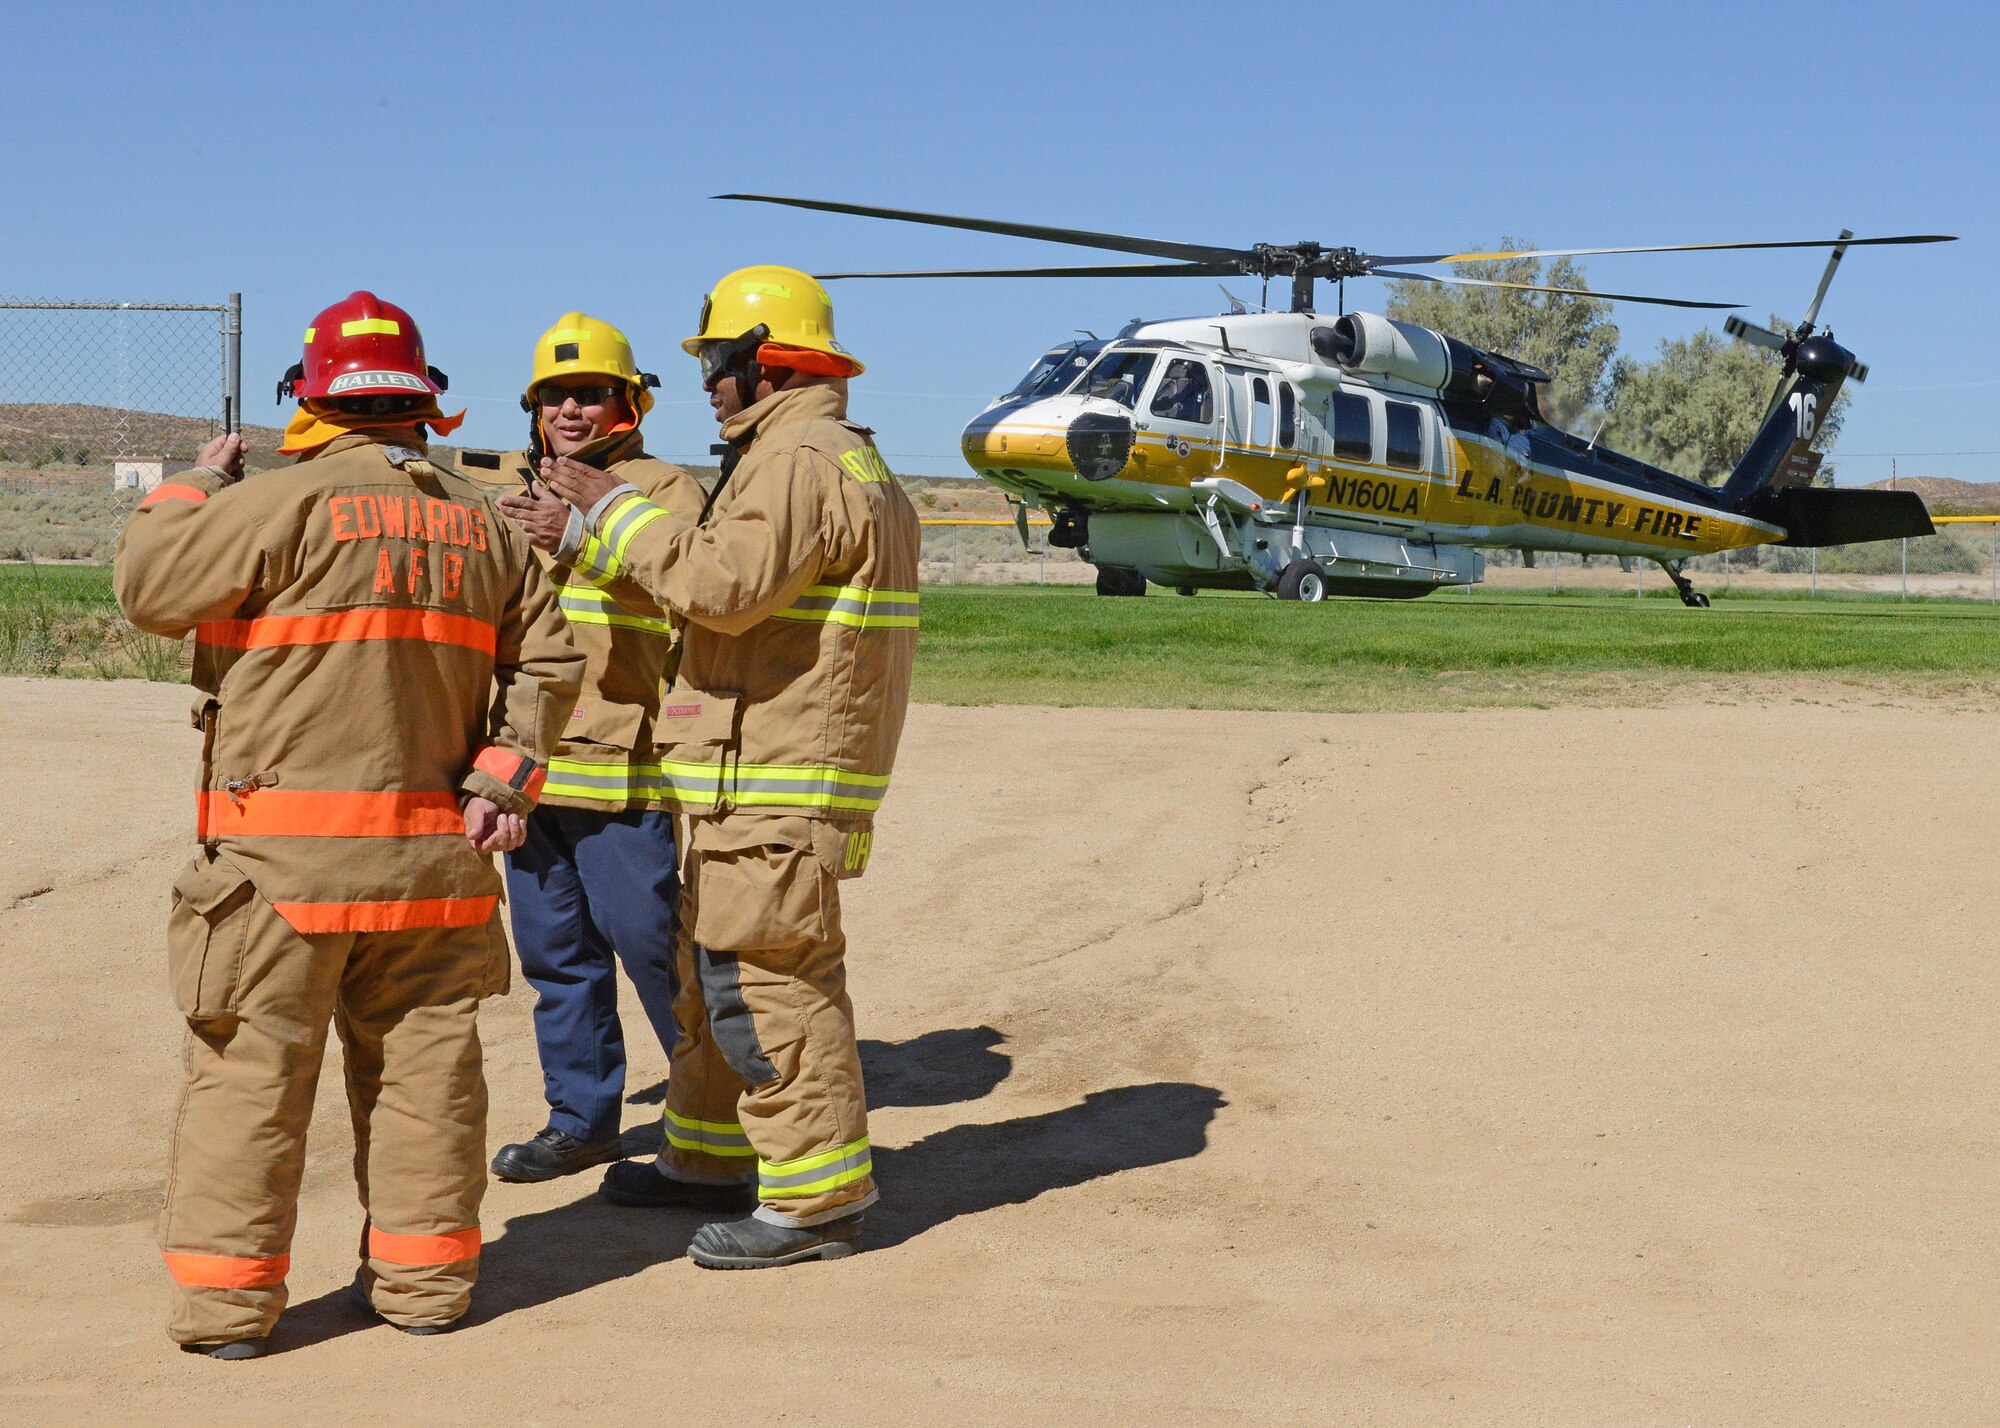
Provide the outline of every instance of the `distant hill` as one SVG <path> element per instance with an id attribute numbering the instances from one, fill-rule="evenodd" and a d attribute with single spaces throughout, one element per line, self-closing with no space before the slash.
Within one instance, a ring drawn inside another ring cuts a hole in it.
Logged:
<path id="1" fill-rule="evenodd" d="M 219 420 L 74 404 L 0 404 L 0 471 L 21 472 L 31 469 L 101 469 L 108 484 L 111 460 L 121 453 L 164 456 L 189 461 L 220 429 Z M 285 464 L 288 459 L 276 454 L 283 435 L 280 427 L 246 424 L 242 429 L 249 446 L 249 469 L 262 470 Z M 440 446 L 433 448 L 447 461 L 454 459 L 455 448 Z"/>
<path id="2" fill-rule="evenodd" d="M 1907 476 L 1874 483 L 1861 489 L 1914 491 L 1920 495 L 1929 509 L 1936 514 L 1979 514 L 2000 513 L 2000 482 L 1979 483 L 1944 477 Z"/>

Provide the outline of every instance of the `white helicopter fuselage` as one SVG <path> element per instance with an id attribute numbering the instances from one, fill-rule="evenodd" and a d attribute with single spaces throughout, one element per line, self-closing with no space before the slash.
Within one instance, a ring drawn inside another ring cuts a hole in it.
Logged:
<path id="1" fill-rule="evenodd" d="M 1345 348 L 1333 340 L 1335 319 L 1307 312 L 1250 314 L 1133 324 L 1114 339 L 1051 350 L 1015 391 L 997 400 L 966 427 L 960 446 L 973 469 L 1022 504 L 1048 509 L 1097 565 L 1135 570 L 1162 585 L 1274 589 L 1285 565 L 1310 557 L 1326 569 L 1335 593 L 1415 595 L 1483 578 L 1482 546 L 1666 560 L 1782 539 L 1783 529 L 1718 508 L 1707 489 L 1586 444 L 1541 422 L 1487 417 L 1461 399 L 1466 379 L 1441 335 L 1371 314 L 1347 315 Z"/>

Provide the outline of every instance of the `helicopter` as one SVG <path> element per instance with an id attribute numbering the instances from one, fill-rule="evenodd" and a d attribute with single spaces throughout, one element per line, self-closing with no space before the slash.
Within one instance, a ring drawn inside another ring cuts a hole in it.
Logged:
<path id="1" fill-rule="evenodd" d="M 1818 322 L 1832 276 L 1850 247 L 1956 241 L 1938 234 L 1798 240 L 1381 256 L 1311 241 L 1235 248 L 794 197 L 728 193 L 719 198 L 983 232 L 1149 256 L 1162 262 L 1030 268 L 823 273 L 821 279 L 1128 277 L 1289 278 L 1290 310 L 1253 312 L 1233 295 L 1225 315 L 1132 323 L 1108 340 L 1088 334 L 1046 350 L 1017 385 L 991 403 L 964 428 L 960 449 L 974 471 L 1008 495 L 1024 545 L 1033 508 L 1049 513 L 1049 542 L 1096 564 L 1099 595 L 1140 596 L 1153 583 L 1191 596 L 1200 588 L 1250 590 L 1309 603 L 1335 595 L 1409 599 L 1483 580 L 1486 548 L 1597 554 L 1659 563 L 1688 607 L 1709 605 L 1684 571 L 1691 557 L 1762 545 L 1817 547 L 1934 534 L 1924 502 L 1916 493 L 1813 487 L 1813 440 L 1847 380 L 1864 381 L 1868 370 Z M 1548 373 L 1515 358 L 1376 313 L 1344 310 L 1345 280 L 1366 277 L 1565 294 L 1693 309 L 1729 309 L 1735 305 L 1420 272 L 1418 267 L 1509 258 L 1825 247 L 1831 256 L 1803 320 L 1786 333 L 1730 317 L 1730 336 L 1779 352 L 1783 367 L 1761 428 L 1729 476 L 1711 488 L 1563 430 L 1543 415 Z M 1315 282 L 1340 284 L 1337 314 L 1315 309 Z"/>

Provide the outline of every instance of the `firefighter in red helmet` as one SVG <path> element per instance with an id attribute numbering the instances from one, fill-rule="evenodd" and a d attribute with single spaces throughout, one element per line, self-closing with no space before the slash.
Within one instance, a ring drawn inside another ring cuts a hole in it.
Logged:
<path id="1" fill-rule="evenodd" d="M 508 962 L 490 853 L 517 846 L 577 690 L 582 661 L 526 540 L 475 485 L 429 459 L 426 436 L 458 425 L 437 406 L 446 378 L 427 362 L 418 327 L 404 310 L 360 291 L 317 316 L 279 394 L 301 399 L 281 447 L 297 464 L 244 481 L 240 437 L 211 442 L 199 466 L 149 493 L 122 533 L 114 572 L 119 602 L 134 625 L 173 639 L 195 634 L 195 721 L 204 733 L 195 858 L 175 881 L 168 935 L 169 981 L 188 1028 L 160 1238 L 177 1296 L 168 1332 L 188 1350 L 222 1358 L 257 1357 L 283 1309 L 307 1125 L 330 1023 L 342 1037 L 364 1220 L 354 1294 L 361 1307 L 411 1333 L 440 1333 L 465 1314 L 479 1258 L 486 1096 L 474 1015 L 480 998 L 504 989 Z"/>

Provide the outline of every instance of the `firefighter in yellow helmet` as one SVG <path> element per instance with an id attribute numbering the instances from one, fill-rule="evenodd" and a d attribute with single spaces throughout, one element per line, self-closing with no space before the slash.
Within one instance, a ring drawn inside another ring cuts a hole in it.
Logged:
<path id="1" fill-rule="evenodd" d="M 917 621 L 918 518 L 865 428 L 846 421 L 846 381 L 863 367 L 835 341 L 830 300 L 817 281 L 790 267 L 751 267 L 728 275 L 713 290 L 687 350 L 697 358 L 728 448 L 709 508 L 692 523 L 603 473 L 567 459 L 544 464 L 547 482 L 585 514 L 599 570 L 634 580 L 687 622 L 678 677 L 661 716 L 662 776 L 669 800 L 689 816 L 679 937 L 679 1031 L 665 1108 L 665 1144 L 657 1160 L 611 1166 L 600 1193 L 621 1205 L 755 1211 L 697 1231 L 689 1256 L 707 1268 L 751 1268 L 846 1256 L 859 1250 L 862 1214 L 877 1199 L 851 1005 L 846 991 L 839 883 L 865 872 L 906 712 Z"/>
<path id="2" fill-rule="evenodd" d="M 658 379 L 639 370 L 626 335 L 609 323 L 573 310 L 538 338 L 522 406 L 530 418 L 528 447 L 502 455 L 467 451 L 460 460 L 475 481 L 501 492 L 498 507 L 524 531 L 552 585 L 585 664 L 582 693 L 550 761 L 540 803 L 528 818 L 525 844 L 507 855 L 509 907 L 523 973 L 536 990 L 535 1027 L 548 1110 L 545 1126 L 530 1138 L 500 1147 L 490 1168 L 503 1181 L 544 1181 L 618 1159 L 626 1060 L 617 1002 L 617 962 L 622 961 L 647 1020 L 669 1053 L 675 1041 L 673 946 L 679 883 L 673 815 L 663 808 L 653 741 L 662 688 L 674 676 L 677 630 L 671 615 L 629 578 L 598 575 L 576 561 L 584 538 L 581 515 L 533 480 L 541 458 L 552 454 L 607 472 L 688 521 L 698 518 L 704 494 L 689 472 L 645 454 L 640 429 Z"/>

